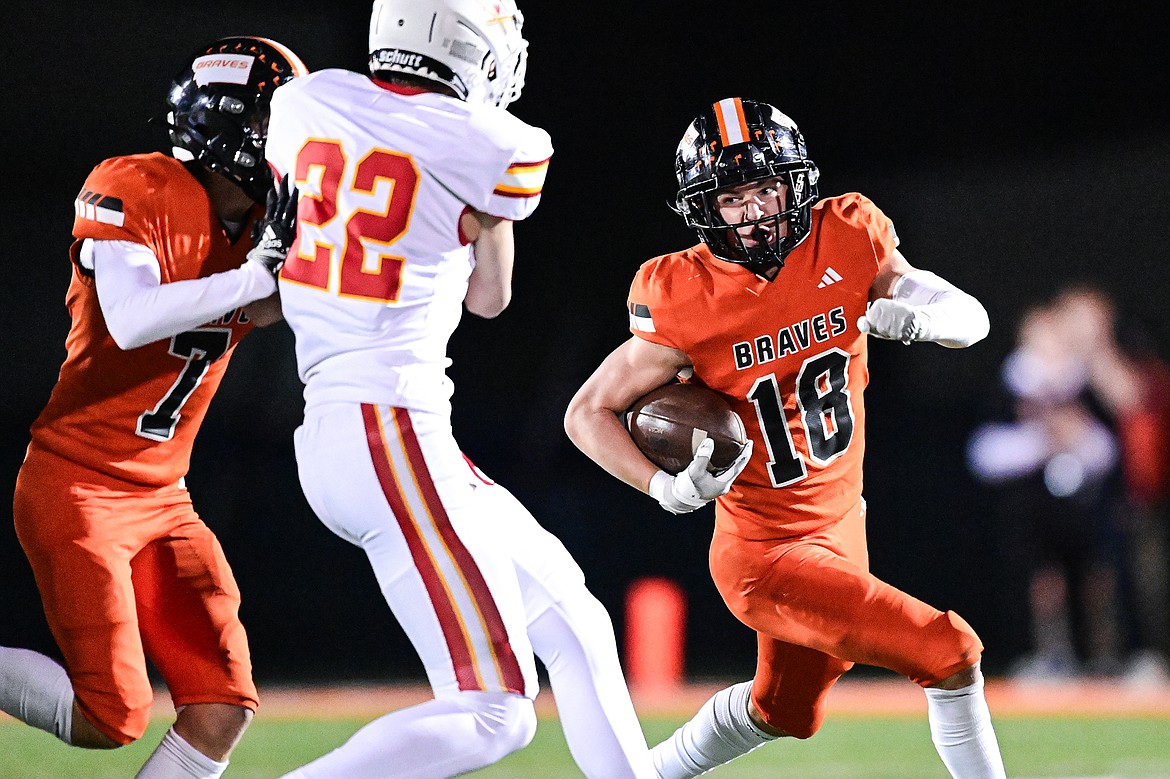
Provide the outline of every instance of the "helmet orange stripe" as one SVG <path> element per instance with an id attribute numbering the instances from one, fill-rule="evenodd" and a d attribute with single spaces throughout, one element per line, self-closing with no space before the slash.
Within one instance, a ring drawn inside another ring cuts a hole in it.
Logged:
<path id="1" fill-rule="evenodd" d="M 749 137 L 746 119 L 744 113 L 741 98 L 728 98 L 720 101 L 714 105 L 714 112 L 717 118 L 720 134 L 720 139 L 723 146 L 747 142 Z"/>
<path id="2" fill-rule="evenodd" d="M 720 137 L 720 144 L 725 147 L 730 144 L 727 127 L 722 109 L 722 104 L 727 101 L 721 101 L 714 105 L 714 112 L 717 120 Z"/>

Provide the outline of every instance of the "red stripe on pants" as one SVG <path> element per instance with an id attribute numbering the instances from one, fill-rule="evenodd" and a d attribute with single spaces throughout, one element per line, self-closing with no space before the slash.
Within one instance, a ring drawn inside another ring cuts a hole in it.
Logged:
<path id="1" fill-rule="evenodd" d="M 482 690 L 483 686 L 477 677 L 470 646 L 461 626 L 455 607 L 448 596 L 440 573 L 436 568 L 397 484 L 393 466 L 390 462 L 376 407 L 362 403 L 362 413 L 371 457 L 381 488 L 392 510 L 409 549 L 415 566 L 422 579 L 447 644 L 460 690 Z"/>
<path id="2" fill-rule="evenodd" d="M 524 695 L 524 677 L 511 646 L 504 623 L 481 571 L 451 525 L 428 470 L 407 410 L 394 407 L 393 412 L 417 481 L 441 535 L 449 548 L 470 589 L 486 624 L 494 656 L 506 690 Z"/>

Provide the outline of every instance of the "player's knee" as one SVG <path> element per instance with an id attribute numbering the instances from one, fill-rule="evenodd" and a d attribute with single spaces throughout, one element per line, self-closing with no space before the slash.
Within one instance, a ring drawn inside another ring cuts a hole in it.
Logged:
<path id="1" fill-rule="evenodd" d="M 958 690 L 969 687 L 977 682 L 981 678 L 978 662 L 949 676 L 934 684 L 925 685 L 929 687 L 936 687 L 945 690 Z"/>
<path id="2" fill-rule="evenodd" d="M 778 716 L 768 718 L 766 721 L 769 726 L 780 735 L 793 737 L 802 740 L 810 738 L 818 732 L 824 720 L 825 715 L 823 709 L 817 708 L 803 712 L 785 712 Z"/>
<path id="3" fill-rule="evenodd" d="M 532 701 L 524 696 L 507 693 L 466 693 L 461 697 L 463 705 L 476 717 L 477 728 L 484 737 L 486 755 L 494 762 L 528 745 L 534 736 L 537 728 L 537 718 Z"/>
<path id="4" fill-rule="evenodd" d="M 100 718 L 94 715 L 83 714 L 79 717 L 75 710 L 71 732 L 71 743 L 76 746 L 88 749 L 114 749 L 134 743 L 145 734 L 150 719 L 150 707 L 120 710 L 115 716 L 106 715 Z"/>
<path id="5" fill-rule="evenodd" d="M 955 650 L 961 662 L 968 667 L 975 665 L 980 661 L 983 649 L 983 645 L 974 629 L 961 617 L 953 612 L 947 612 L 946 616 L 954 634 Z"/>
<path id="6" fill-rule="evenodd" d="M 756 713 L 775 735 L 788 736 L 803 740 L 811 737 L 820 729 L 825 717 L 825 706 L 820 702 L 809 705 L 794 706 L 789 702 L 785 703 L 778 701 L 755 702 Z"/>
<path id="7" fill-rule="evenodd" d="M 500 743 L 506 750 L 505 754 L 513 752 L 523 748 L 530 744 L 536 732 L 537 726 L 537 718 L 532 700 L 515 694 L 508 703 L 507 714 L 501 730 Z"/>
<path id="8" fill-rule="evenodd" d="M 764 663 L 758 669 L 749 711 L 770 729 L 780 735 L 803 739 L 809 739 L 818 732 L 825 720 L 827 696 L 833 684 L 852 667 L 854 663 L 820 653 L 808 652 L 802 662 L 800 673 L 786 681 L 781 677 L 776 677 L 770 664 Z"/>
<path id="9" fill-rule="evenodd" d="M 124 684 L 119 692 L 113 692 L 116 687 L 112 682 L 102 687 L 79 685 L 74 681 L 75 697 L 71 732 L 76 746 L 98 749 L 109 749 L 128 745 L 140 739 L 145 733 L 149 725 L 153 700 L 153 692 L 143 673 L 143 679 L 137 684 Z"/>
<path id="10" fill-rule="evenodd" d="M 240 705 L 215 703 L 185 705 L 180 711 L 174 725 L 176 733 L 201 752 L 213 756 L 225 756 L 230 753 L 252 720 L 253 712 L 249 709 Z"/>
<path id="11" fill-rule="evenodd" d="M 982 656 L 983 644 L 974 630 L 963 618 L 953 612 L 945 612 L 934 622 L 930 644 L 936 647 L 931 654 L 936 658 L 935 668 L 925 672 L 915 681 L 924 686 L 938 686 L 953 690 L 974 683 L 978 673 L 977 668 Z"/>
<path id="12" fill-rule="evenodd" d="M 131 743 L 132 739 L 120 741 L 115 740 L 98 730 L 86 720 L 74 718 L 68 744 L 85 749 L 102 750 L 116 749 Z"/>
<path id="13" fill-rule="evenodd" d="M 148 708 L 145 712 L 136 710 L 114 733 L 107 732 L 121 747 L 137 741 L 144 735 L 149 724 L 150 713 Z"/>

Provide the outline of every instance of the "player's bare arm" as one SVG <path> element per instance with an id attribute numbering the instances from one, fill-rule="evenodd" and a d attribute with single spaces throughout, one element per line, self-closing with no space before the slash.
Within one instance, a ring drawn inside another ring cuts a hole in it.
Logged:
<path id="1" fill-rule="evenodd" d="M 460 224 L 464 234 L 474 245 L 475 266 L 471 275 L 464 302 L 468 311 L 483 318 L 493 318 L 501 313 L 510 302 L 512 273 L 514 262 L 514 239 L 511 221 L 476 211 L 469 211 L 461 217 Z"/>
<path id="2" fill-rule="evenodd" d="M 870 302 L 883 298 L 889 299 L 893 297 L 893 290 L 899 279 L 906 274 L 916 270 L 898 249 L 895 249 L 878 272 L 871 285 L 869 292 L 869 298 Z"/>
<path id="3" fill-rule="evenodd" d="M 257 263 L 265 268 L 272 274 L 274 279 L 278 277 L 296 235 L 296 220 L 298 201 L 298 189 L 289 182 L 289 177 L 285 175 L 273 183 L 266 196 L 266 213 L 253 226 L 253 248 L 247 255 L 249 263 Z M 256 326 L 263 327 L 282 321 L 283 315 L 278 292 L 245 305 L 244 312 Z"/>
<path id="4" fill-rule="evenodd" d="M 258 327 L 266 327 L 283 320 L 283 313 L 281 307 L 279 294 L 277 293 L 253 302 L 243 307 L 245 315 Z"/>
<path id="5" fill-rule="evenodd" d="M 982 340 L 989 332 L 989 320 L 985 309 L 978 300 L 932 272 L 914 268 L 896 248 L 873 280 L 869 293 L 870 304 L 865 315 L 858 322 L 859 329 L 876 337 L 909 343 L 913 341 L 932 341 L 950 348 L 963 348 Z"/>
<path id="6" fill-rule="evenodd" d="M 622 414 L 637 398 L 669 382 L 682 370 L 690 367 L 690 361 L 682 351 L 632 336 L 606 358 L 573 397 L 566 412 L 565 429 L 572 442 L 610 474 L 641 491 L 648 492 L 650 481 L 659 470 L 637 449 L 622 422 Z"/>

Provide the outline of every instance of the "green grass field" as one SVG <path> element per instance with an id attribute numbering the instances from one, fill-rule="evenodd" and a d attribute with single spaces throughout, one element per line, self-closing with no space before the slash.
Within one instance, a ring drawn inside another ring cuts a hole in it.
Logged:
<path id="1" fill-rule="evenodd" d="M 1098 777 L 1112 779 L 1170 779 L 1170 719 L 1138 717 L 1025 717 L 997 716 L 997 730 L 1010 777 Z M 945 779 L 948 775 L 933 750 L 925 718 L 831 716 L 817 736 L 806 742 L 787 740 L 766 746 L 711 775 L 731 779 L 790 777 L 804 779 Z M 49 736 L 6 718 L 0 720 L 0 779 L 123 779 L 133 776 L 167 726 L 160 720 L 142 741 L 118 751 L 97 753 L 70 749 Z M 226 776 L 238 779 L 271 779 L 342 743 L 364 721 L 339 719 L 256 721 L 237 750 Z M 473 776 L 485 779 L 554 779 L 578 777 L 556 719 L 542 719 L 532 746 Z M 682 719 L 645 719 L 648 740 L 653 744 L 667 737 Z"/>

